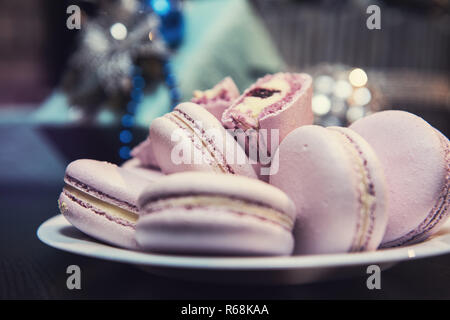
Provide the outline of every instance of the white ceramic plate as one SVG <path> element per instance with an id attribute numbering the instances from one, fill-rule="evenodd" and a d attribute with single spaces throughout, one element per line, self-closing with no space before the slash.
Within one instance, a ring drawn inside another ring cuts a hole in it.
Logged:
<path id="1" fill-rule="evenodd" d="M 280 257 L 201 257 L 145 253 L 117 248 L 97 241 L 82 233 L 75 228 L 60 214 L 43 223 L 38 229 L 37 234 L 40 240 L 52 247 L 77 254 L 102 259 L 137 265 L 152 273 L 198 281 L 237 283 L 295 284 L 319 281 L 330 279 L 356 276 L 367 277 L 367 266 L 377 264 L 381 269 L 385 269 L 401 261 L 416 259 L 450 253 L 450 221 L 435 235 L 422 243 L 405 247 L 380 250 L 372 252 Z"/>

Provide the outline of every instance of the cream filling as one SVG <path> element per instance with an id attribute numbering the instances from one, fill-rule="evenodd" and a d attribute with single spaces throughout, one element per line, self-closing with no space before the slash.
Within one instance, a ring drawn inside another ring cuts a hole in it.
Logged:
<path id="1" fill-rule="evenodd" d="M 206 143 L 193 127 L 181 117 L 174 112 L 165 115 L 166 119 L 167 118 L 178 125 L 189 131 L 192 135 L 197 137 L 198 141 L 200 141 L 205 151 L 206 149 L 214 163 L 213 167 L 215 168 L 217 172 L 224 173 L 228 173 L 228 172 L 224 167 L 216 158 L 212 152 L 209 149 Z"/>
<path id="2" fill-rule="evenodd" d="M 246 214 L 274 222 L 289 230 L 292 230 L 294 222 L 292 218 L 285 214 L 274 209 L 253 203 L 237 199 L 234 199 L 221 196 L 211 196 L 200 195 L 196 196 L 184 196 L 167 198 L 158 200 L 151 203 L 145 209 L 151 212 L 152 211 L 160 211 L 168 208 L 181 207 L 181 208 L 188 207 L 206 207 L 219 210 L 223 209 L 223 210 Z"/>
<path id="3" fill-rule="evenodd" d="M 359 193 L 361 205 L 360 214 L 360 226 L 358 232 L 355 236 L 355 240 L 351 247 L 351 251 L 360 251 L 366 240 L 367 233 L 369 229 L 371 208 L 374 203 L 375 203 L 376 199 L 369 191 L 370 185 L 369 177 L 363 160 L 355 146 L 348 139 L 345 134 L 338 131 L 333 131 L 337 133 L 337 137 L 343 141 L 343 144 L 354 163 L 359 180 L 357 187 Z"/>
<path id="4" fill-rule="evenodd" d="M 132 223 L 136 223 L 138 219 L 138 215 L 135 213 L 108 203 L 104 201 L 94 197 L 86 193 L 67 184 L 65 184 L 63 190 L 74 197 L 78 200 L 90 205 L 95 208 L 112 216 L 112 217 L 119 218 Z"/>
<path id="5" fill-rule="evenodd" d="M 258 86 L 260 88 L 271 90 L 278 90 L 281 92 L 276 92 L 271 96 L 263 99 L 259 97 L 248 96 L 244 97 L 243 101 L 239 104 L 234 107 L 234 109 L 247 115 L 250 115 L 252 118 L 257 119 L 260 113 L 267 107 L 279 101 L 289 93 L 290 89 L 290 84 L 284 79 L 283 75 L 279 75 L 274 77 L 270 80 Z"/>

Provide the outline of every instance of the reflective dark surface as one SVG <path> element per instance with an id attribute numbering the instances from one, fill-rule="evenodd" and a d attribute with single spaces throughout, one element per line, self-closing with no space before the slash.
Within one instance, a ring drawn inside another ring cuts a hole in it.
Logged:
<path id="1" fill-rule="evenodd" d="M 36 235 L 37 228 L 43 221 L 57 213 L 56 200 L 63 184 L 48 186 L 32 185 L 11 187 L 1 186 L 0 225 L 0 299 L 76 299 L 80 298 L 93 299 L 312 299 L 316 298 L 335 299 L 402 299 L 406 298 L 435 299 L 450 299 L 450 255 L 402 263 L 381 273 L 381 290 L 368 290 L 366 286 L 367 275 L 363 274 L 358 278 L 295 286 L 244 286 L 207 284 L 177 280 L 152 275 L 133 266 L 94 259 L 71 254 L 54 249 L 40 242 Z M 66 286 L 66 268 L 73 264 L 80 266 L 82 274 L 82 290 L 68 290 Z"/>

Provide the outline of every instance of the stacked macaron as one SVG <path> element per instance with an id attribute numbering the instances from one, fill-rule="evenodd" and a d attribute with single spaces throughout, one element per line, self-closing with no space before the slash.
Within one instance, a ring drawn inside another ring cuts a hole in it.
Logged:
<path id="1" fill-rule="evenodd" d="M 364 251 L 376 249 L 380 243 L 386 227 L 387 190 L 382 166 L 373 150 L 364 139 L 350 129 L 333 127 L 325 128 L 318 126 L 305 126 L 295 130 L 282 142 L 277 151 L 276 159 L 271 167 L 279 169 L 270 178 L 270 183 L 284 191 L 294 200 L 297 210 L 297 222 L 295 230 L 296 244 L 295 252 L 299 254 Z"/>
<path id="2" fill-rule="evenodd" d="M 149 137 L 132 151 L 133 158 L 120 167 L 96 160 L 77 160 L 67 167 L 64 188 L 59 200 L 60 211 L 76 227 L 92 237 L 125 248 L 163 253 L 218 255 L 277 255 L 355 252 L 409 244 L 424 240 L 438 230 L 448 216 L 450 177 L 449 140 L 421 118 L 403 111 L 385 111 L 361 119 L 348 128 L 315 126 L 311 109 L 312 79 L 307 74 L 279 73 L 261 78 L 241 94 L 231 78 L 226 78 L 210 90 L 195 92 L 191 102 L 181 103 L 171 112 L 151 122 Z"/>
<path id="3" fill-rule="evenodd" d="M 166 176 L 145 190 L 139 198 L 138 202 L 141 214 L 137 228 L 136 239 L 141 246 L 149 251 L 164 252 L 231 255 L 290 255 L 294 246 L 292 232 L 295 220 L 295 208 L 293 203 L 284 192 L 264 182 L 246 177 L 221 174 L 216 175 L 202 172 L 184 172 Z"/>
<path id="4" fill-rule="evenodd" d="M 359 120 L 352 124 L 350 128 L 357 132 L 369 142 L 377 154 L 385 170 L 389 197 L 388 224 L 382 243 L 382 247 L 389 247 L 415 243 L 423 240 L 436 233 L 448 217 L 450 178 L 450 144 L 447 138 L 421 118 L 408 112 L 398 111 L 383 111 Z"/>
<path id="5" fill-rule="evenodd" d="M 70 223 L 85 233 L 100 240 L 123 247 L 134 249 L 138 248 L 134 235 L 135 228 L 139 213 L 137 202 L 139 196 L 142 191 L 162 174 L 158 172 L 149 170 L 139 172 L 119 167 L 111 163 L 85 159 L 81 159 L 70 163 L 66 169 L 64 180 L 65 184 L 58 201 L 60 211 Z"/>

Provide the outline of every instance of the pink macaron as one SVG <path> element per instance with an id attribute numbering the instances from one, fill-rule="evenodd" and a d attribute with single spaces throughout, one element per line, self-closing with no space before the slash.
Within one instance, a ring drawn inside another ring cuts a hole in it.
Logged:
<path id="1" fill-rule="evenodd" d="M 234 100 L 239 97 L 239 91 L 232 79 L 230 77 L 226 77 L 211 89 L 204 91 L 200 91 L 198 90 L 194 91 L 194 96 L 191 101 L 204 108 L 216 117 L 220 121 L 224 110 L 229 107 Z M 150 137 L 149 137 L 131 150 L 131 155 L 139 160 L 142 167 L 155 168 L 160 168 L 152 149 Z"/>
<path id="2" fill-rule="evenodd" d="M 192 98 L 191 102 L 195 103 L 203 107 L 212 114 L 220 121 L 224 110 L 230 106 L 234 100 L 238 98 L 240 94 L 238 89 L 235 83 L 230 77 L 226 77 L 211 89 L 203 91 L 197 90 L 193 93 L 194 97 Z"/>
<path id="3" fill-rule="evenodd" d="M 64 180 L 65 185 L 58 201 L 60 211 L 71 224 L 81 231 L 99 240 L 121 247 L 133 249 L 138 248 L 135 238 L 135 228 L 139 213 L 137 202 L 138 196 L 144 188 L 151 184 L 160 176 L 153 173 L 142 172 L 138 174 L 110 163 L 86 159 L 81 159 L 70 163 L 66 169 Z"/>
<path id="4" fill-rule="evenodd" d="M 367 142 L 356 133 L 347 128 L 331 127 L 327 128 L 312 125 L 301 127 L 291 132 L 282 142 L 276 152 L 271 168 L 270 183 L 286 192 L 295 203 L 297 210 L 297 221 L 294 229 L 295 245 L 294 254 L 322 254 L 374 250 L 379 246 L 385 231 L 387 220 L 387 191 L 382 167 L 375 153 Z"/>
<path id="5" fill-rule="evenodd" d="M 272 148 L 272 144 L 277 147 L 287 134 L 299 126 L 313 124 L 313 114 L 311 106 L 312 92 L 312 79 L 308 74 L 300 73 L 277 73 L 272 75 L 267 75 L 259 79 L 251 86 L 228 108 L 224 112 L 222 116 L 222 122 L 227 128 L 240 129 L 247 131 L 249 129 L 258 131 L 262 129 L 267 130 L 267 134 L 261 137 L 269 153 Z M 277 139 L 271 140 L 272 134 L 271 130 L 277 130 Z"/>
<path id="6" fill-rule="evenodd" d="M 124 162 L 120 167 L 129 171 L 130 171 L 143 178 L 149 179 L 153 181 L 162 176 L 164 176 L 164 173 L 158 168 L 146 166 L 142 165 L 142 164 L 139 158 L 133 158 Z"/>
<path id="7" fill-rule="evenodd" d="M 420 117 L 404 111 L 393 110 L 376 113 L 356 121 L 350 127 L 366 139 L 375 151 L 384 167 L 389 193 L 389 218 L 386 233 L 382 242 L 382 247 L 389 247 L 415 243 L 425 239 L 437 231 L 449 216 L 450 160 L 449 140 Z"/>
<path id="8" fill-rule="evenodd" d="M 152 150 L 157 162 L 165 174 L 186 171 L 207 171 L 211 172 L 242 175 L 255 178 L 256 174 L 242 147 L 235 141 L 233 137 L 211 113 L 193 103 L 187 102 L 179 105 L 171 112 L 154 120 L 151 124 L 150 131 Z"/>
<path id="9" fill-rule="evenodd" d="M 293 203 L 284 192 L 262 181 L 241 176 L 200 172 L 185 172 L 166 176 L 160 179 L 154 184 L 145 189 L 138 201 L 141 214 L 137 223 L 136 238 L 141 247 L 149 251 L 172 253 L 216 255 L 290 255 L 293 248 L 292 229 L 295 217 L 295 208 Z"/>

